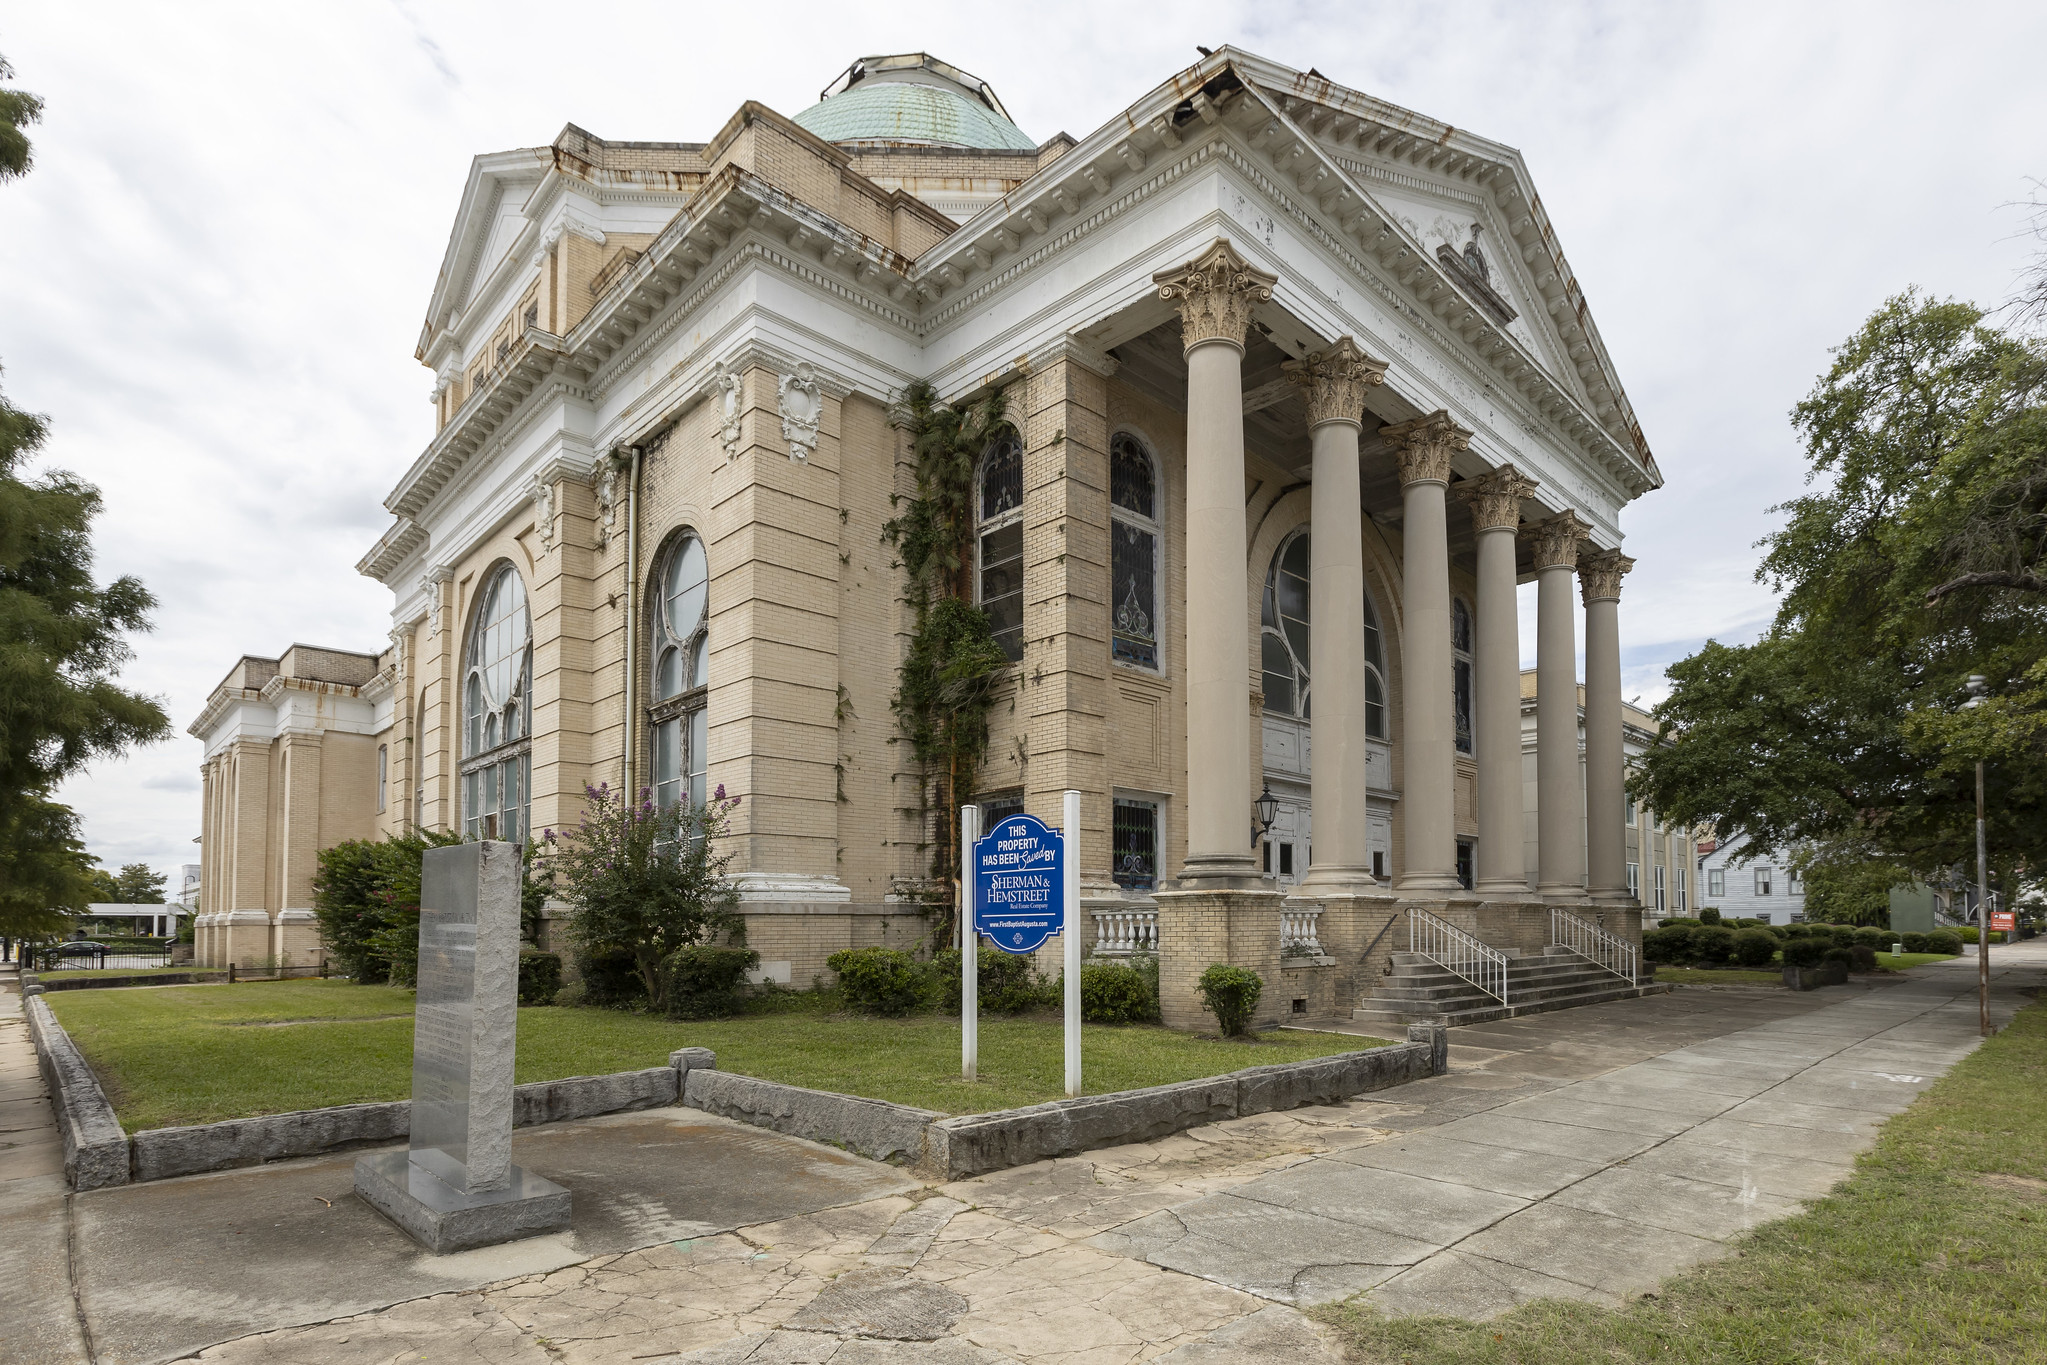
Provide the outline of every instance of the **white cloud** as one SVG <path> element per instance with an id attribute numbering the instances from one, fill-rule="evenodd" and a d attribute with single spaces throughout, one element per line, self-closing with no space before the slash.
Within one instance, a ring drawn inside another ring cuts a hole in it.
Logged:
<path id="1" fill-rule="evenodd" d="M 1655 696 L 1660 666 L 1708 638 L 1751 639 L 1774 605 L 1751 575 L 1768 506 L 1798 492 L 1802 459 L 1784 418 L 1840 340 L 1883 298 L 1909 285 L 1990 302 L 2007 293 L 2026 250 L 2004 205 L 2044 172 L 2046 12 L 2039 5 L 1735 4 L 1689 9 L 1629 5 L 1233 4 L 829 5 L 788 0 L 766 26 L 748 6 L 657 6 L 498 4 L 25 6 L 11 14 L 0 47 L 48 108 L 32 176 L 0 191 L 0 355 L 12 399 L 55 420 L 51 459 L 100 483 L 108 501 L 98 540 L 102 573 L 140 573 L 162 602 L 129 679 L 165 699 L 181 731 L 239 653 L 273 653 L 294 640 L 374 648 L 387 630 L 387 595 L 352 566 L 385 524 L 379 499 L 429 437 L 428 376 L 410 357 L 470 156 L 547 140 L 568 120 L 613 139 L 704 140 L 749 97 L 793 114 L 857 55 L 929 49 L 991 81 L 1027 133 L 1088 132 L 1194 57 L 1193 45 L 1230 41 L 1522 148 L 1669 483 L 1626 513 L 1634 571 L 1622 607 L 1629 690 Z M 198 824 L 196 743 L 180 738 L 68 785 L 95 852 L 111 863 L 189 861 Z"/>

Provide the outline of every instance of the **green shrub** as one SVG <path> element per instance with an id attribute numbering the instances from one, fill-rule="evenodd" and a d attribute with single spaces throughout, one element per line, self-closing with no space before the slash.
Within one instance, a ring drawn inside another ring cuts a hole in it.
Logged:
<path id="1" fill-rule="evenodd" d="M 413 985 L 416 976 L 420 881 L 425 850 L 461 841 L 457 835 L 422 832 L 378 840 L 347 840 L 320 851 L 313 881 L 313 907 L 323 940 L 341 973 L 362 984 Z"/>
<path id="2" fill-rule="evenodd" d="M 1948 955 L 1959 955 L 1962 948 L 1962 939 L 1951 929 L 1940 929 L 1925 935 L 1924 951 Z"/>
<path id="3" fill-rule="evenodd" d="M 1673 965 L 1688 960 L 1690 940 L 1693 930 L 1688 924 L 1667 924 L 1662 927 L 1645 932 L 1642 937 L 1644 955 L 1649 962 Z"/>
<path id="4" fill-rule="evenodd" d="M 518 1001 L 520 1005 L 537 1006 L 553 1005 L 561 987 L 562 965 L 559 954 L 524 948 L 520 953 L 518 965 Z"/>
<path id="5" fill-rule="evenodd" d="M 1705 967 L 1717 967 L 1725 964 L 1733 950 L 1735 931 L 1722 925 L 1705 925 L 1693 932 L 1690 947 L 1692 959 Z"/>
<path id="6" fill-rule="evenodd" d="M 582 984 L 581 1004 L 600 1008 L 629 1008 L 645 1003 L 645 988 L 632 952 L 624 950 L 590 952 L 579 948 L 573 955 L 577 975 Z"/>
<path id="7" fill-rule="evenodd" d="M 746 973 L 758 967 L 760 954 L 744 947 L 701 945 L 690 945 L 673 952 L 664 964 L 667 981 L 666 997 L 669 1017 L 681 1019 L 703 1019 L 723 1017 L 737 1013 L 742 999 L 741 989 Z"/>
<path id="8" fill-rule="evenodd" d="M 1777 953 L 1779 945 L 1776 936 L 1764 929 L 1751 927 L 1737 930 L 1733 937 L 1731 956 L 1734 962 L 1743 967 L 1755 968 L 1767 965 Z"/>
<path id="9" fill-rule="evenodd" d="M 1856 936 L 1858 931 L 1855 926 L 1844 924 L 1831 924 L 1826 926 L 1833 946 L 1844 950 L 1852 947 L 1857 940 Z"/>
<path id="10" fill-rule="evenodd" d="M 1743 917 L 1722 922 L 1739 931 L 1739 930 L 1762 927 L 1765 922 L 1759 919 L 1748 917 Z"/>
<path id="11" fill-rule="evenodd" d="M 1111 1025 L 1149 1022 L 1158 1018 L 1158 1006 L 1151 988 L 1141 973 L 1130 965 L 1096 960 L 1082 965 L 1080 981 L 1082 1015 L 1084 1022 Z"/>
<path id="12" fill-rule="evenodd" d="M 1237 1036 L 1246 1033 L 1262 991 L 1262 980 L 1254 971 L 1219 963 L 1207 967 L 1197 984 L 1205 1006 L 1217 1019 L 1224 1036 Z"/>
<path id="13" fill-rule="evenodd" d="M 670 958 L 682 948 L 704 945 L 745 946 L 745 918 L 736 912 L 737 892 L 724 874 L 731 857 L 721 836 L 737 803 L 720 784 L 704 806 L 680 800 L 663 807 L 645 787 L 636 801 L 602 783 L 586 786 L 583 814 L 573 829 L 543 829 L 538 840 L 534 875 L 577 909 L 566 930 L 580 957 L 629 958 L 639 982 L 638 997 L 657 1013 L 669 1012 Z"/>
<path id="14" fill-rule="evenodd" d="M 1874 927 L 1863 927 L 1856 930 L 1854 936 L 1855 943 L 1870 948 L 1872 952 L 1887 951 L 1892 943 L 1896 941 L 1893 935 L 1886 929 Z"/>
<path id="15" fill-rule="evenodd" d="M 1819 965 L 1829 950 L 1827 943 L 1819 938 L 1807 936 L 1786 941 L 1782 949 L 1782 960 L 1787 967 L 1811 968 Z"/>
<path id="16" fill-rule="evenodd" d="M 1865 973 L 1876 970 L 1876 950 L 1864 942 L 1858 942 L 1848 951 L 1851 956 L 1853 971 Z"/>
<path id="17" fill-rule="evenodd" d="M 1781 932 L 1782 937 L 1789 939 L 1804 938 L 1810 934 L 1811 926 L 1803 923 L 1791 923 L 1782 927 Z"/>
<path id="18" fill-rule="evenodd" d="M 1698 917 L 1699 922 L 1704 925 L 1717 925 L 1721 923 L 1721 913 L 1716 907 L 1705 907 L 1700 910 Z"/>
<path id="19" fill-rule="evenodd" d="M 1823 963 L 1838 963 L 1847 968 L 1852 969 L 1854 962 L 1853 954 L 1851 948 L 1837 947 L 1825 948 L 1822 959 Z"/>
<path id="20" fill-rule="evenodd" d="M 1929 934 L 1917 932 L 1903 932 L 1892 941 L 1902 944 L 1903 951 L 1909 954 L 1926 953 L 1932 951 L 1928 946 Z"/>
<path id="21" fill-rule="evenodd" d="M 853 1008 L 884 1017 L 899 1017 L 913 1012 L 922 1004 L 926 993 L 926 977 L 909 953 L 892 949 L 872 947 L 835 952 L 827 960 L 827 966 L 839 975 L 839 988 L 843 999 Z"/>
<path id="22" fill-rule="evenodd" d="M 1038 973 L 1031 956 L 1006 953 L 983 945 L 979 950 L 977 999 L 980 1011 L 991 1013 L 1019 1013 L 1059 1005 L 1062 989 L 1059 983 Z M 958 949 L 948 949 L 934 955 L 927 967 L 927 993 L 932 1005 L 949 1013 L 959 1013 L 962 991 L 961 955 Z"/>

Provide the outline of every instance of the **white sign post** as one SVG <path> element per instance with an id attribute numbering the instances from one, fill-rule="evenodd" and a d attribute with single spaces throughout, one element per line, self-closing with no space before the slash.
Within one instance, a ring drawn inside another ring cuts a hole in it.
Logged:
<path id="1" fill-rule="evenodd" d="M 980 807 L 969 805 L 960 808 L 961 859 L 959 912 L 962 983 L 962 1075 L 968 1082 L 977 1079 L 978 1043 L 978 964 L 979 938 L 975 909 L 976 903 L 974 846 L 979 837 Z"/>
<path id="2" fill-rule="evenodd" d="M 1063 834 L 1065 842 L 1063 875 L 1065 911 L 1064 935 L 1064 1015 L 1065 1088 L 1068 1098 L 1079 1097 L 1082 1087 L 1080 974 L 1082 958 L 1082 921 L 1079 889 L 1080 873 L 1080 828 L 1081 792 L 1069 790 L 1064 793 Z"/>

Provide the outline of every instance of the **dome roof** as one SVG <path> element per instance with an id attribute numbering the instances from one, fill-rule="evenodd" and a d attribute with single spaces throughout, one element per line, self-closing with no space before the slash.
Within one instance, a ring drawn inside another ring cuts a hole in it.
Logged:
<path id="1" fill-rule="evenodd" d="M 913 58 L 866 58 L 848 72 L 850 79 L 837 91 L 794 117 L 797 123 L 827 142 L 886 141 L 990 150 L 1033 151 L 1037 145 L 1009 120 L 983 84 L 919 53 Z M 976 99 L 953 75 L 972 82 L 984 96 Z M 887 62 L 893 69 L 875 69 Z"/>

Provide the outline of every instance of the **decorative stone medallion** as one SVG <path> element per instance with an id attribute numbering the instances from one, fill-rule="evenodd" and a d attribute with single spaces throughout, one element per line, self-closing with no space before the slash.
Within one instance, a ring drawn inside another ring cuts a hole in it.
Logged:
<path id="1" fill-rule="evenodd" d="M 806 464 L 816 446 L 822 409 L 822 389 L 810 364 L 802 363 L 797 366 L 794 374 L 781 376 L 778 381 L 778 410 L 782 420 L 782 433 L 788 445 L 791 461 Z"/>

